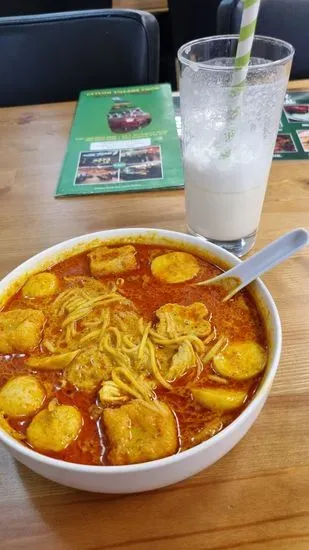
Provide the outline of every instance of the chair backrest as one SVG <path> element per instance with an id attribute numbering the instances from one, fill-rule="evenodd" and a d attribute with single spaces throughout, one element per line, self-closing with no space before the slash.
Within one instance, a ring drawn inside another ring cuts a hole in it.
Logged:
<path id="1" fill-rule="evenodd" d="M 176 54 L 179 47 L 185 43 L 194 39 L 206 36 L 214 35 L 216 31 L 216 16 L 217 10 L 220 0 L 168 0 L 169 12 L 171 16 L 172 31 L 174 46 L 174 53 Z"/>
<path id="2" fill-rule="evenodd" d="M 30 16 L 0 18 L 0 106 L 30 104 L 77 99 L 80 90 L 98 88 L 157 83 L 159 74 L 159 29 L 155 17 L 149 13 L 129 10 L 92 10 Z"/>
<path id="3" fill-rule="evenodd" d="M 0 7 L 0 17 L 28 15 L 57 12 L 70 11 L 82 9 L 103 9 L 112 8 L 112 0 L 26 0 L 8 0 L 10 1 L 1 2 Z"/>
<path id="4" fill-rule="evenodd" d="M 256 33 L 262 35 L 271 36 L 282 39 L 292 44 L 295 49 L 295 55 L 292 67 L 291 77 L 296 79 L 309 77 L 309 54 L 308 39 L 309 17 L 309 0 L 261 0 L 260 10 L 257 24 Z M 217 14 L 217 34 L 233 34 L 239 32 L 240 25 L 243 8 L 243 3 L 239 0 L 223 0 L 219 6 Z"/>

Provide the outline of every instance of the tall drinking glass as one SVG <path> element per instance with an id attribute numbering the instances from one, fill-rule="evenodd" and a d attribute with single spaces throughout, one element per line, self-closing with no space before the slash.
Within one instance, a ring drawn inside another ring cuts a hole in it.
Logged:
<path id="1" fill-rule="evenodd" d="M 180 94 L 185 181 L 186 212 L 188 229 L 191 233 L 208 239 L 240 256 L 244 255 L 254 244 L 261 214 L 273 152 L 294 52 L 293 47 L 286 42 L 268 37 L 255 36 L 246 82 L 243 88 L 233 87 L 234 62 L 239 36 L 228 35 L 199 39 L 183 45 L 178 52 L 181 67 Z"/>

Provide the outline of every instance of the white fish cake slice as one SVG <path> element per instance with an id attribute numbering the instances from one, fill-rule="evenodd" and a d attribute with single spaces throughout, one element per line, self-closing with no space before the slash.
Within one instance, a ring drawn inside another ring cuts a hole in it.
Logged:
<path id="1" fill-rule="evenodd" d="M 161 281 L 173 284 L 176 283 L 181 283 L 192 279 L 199 273 L 199 264 L 197 259 L 189 253 L 176 251 L 161 255 L 154 258 L 151 264 L 151 271 L 154 276 Z"/>
<path id="2" fill-rule="evenodd" d="M 245 402 L 247 395 L 245 391 L 236 390 L 221 388 L 214 388 L 210 387 L 208 388 L 200 388 L 192 389 L 192 394 L 196 402 L 202 406 L 214 410 L 227 411 L 231 410 L 236 409 L 243 405 Z"/>
<path id="3" fill-rule="evenodd" d="M 21 375 L 7 381 L 0 390 L 0 410 L 6 415 L 13 417 L 19 417 L 32 415 L 42 406 L 46 395 L 44 387 L 36 377 L 31 375 Z"/>
<path id="4" fill-rule="evenodd" d="M 26 434 L 27 440 L 33 448 L 42 451 L 48 451 L 59 452 L 63 450 L 78 437 L 82 426 L 82 415 L 76 407 L 69 405 L 57 405 L 51 410 L 47 408 L 39 412 L 33 419 L 27 429 Z"/>
<path id="5" fill-rule="evenodd" d="M 115 248 L 101 247 L 96 248 L 87 255 L 90 259 L 90 269 L 93 276 L 98 277 L 114 274 L 121 274 L 133 270 L 137 268 L 136 249 L 131 245 L 124 246 Z"/>
<path id="6" fill-rule="evenodd" d="M 234 342 L 232 343 L 220 353 L 214 357 L 213 361 L 216 372 L 225 377 L 240 380 L 244 380 L 252 378 L 264 370 L 267 360 L 267 354 L 263 347 L 257 343 L 252 341 L 245 341 L 243 342 Z"/>
<path id="7" fill-rule="evenodd" d="M 62 370 L 68 366 L 80 352 L 80 350 L 76 350 L 76 351 L 59 354 L 55 354 L 48 356 L 32 356 L 25 360 L 25 365 L 33 369 L 38 370 L 48 370 L 53 371 L 58 370 Z"/>
<path id="8" fill-rule="evenodd" d="M 57 276 L 53 273 L 43 272 L 31 276 L 25 284 L 22 289 L 22 293 L 23 297 L 32 299 L 36 298 L 49 297 L 53 295 L 58 291 L 59 287 L 59 281 Z"/>

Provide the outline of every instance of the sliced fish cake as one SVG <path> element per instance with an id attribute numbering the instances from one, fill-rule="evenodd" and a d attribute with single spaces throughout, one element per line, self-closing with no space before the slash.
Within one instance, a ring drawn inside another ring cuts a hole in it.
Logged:
<path id="1" fill-rule="evenodd" d="M 226 347 L 223 352 L 215 356 L 213 360 L 215 370 L 222 376 L 238 380 L 245 380 L 255 376 L 264 370 L 267 360 L 267 354 L 263 347 L 257 343 L 252 341 L 237 342 L 233 342 Z"/>

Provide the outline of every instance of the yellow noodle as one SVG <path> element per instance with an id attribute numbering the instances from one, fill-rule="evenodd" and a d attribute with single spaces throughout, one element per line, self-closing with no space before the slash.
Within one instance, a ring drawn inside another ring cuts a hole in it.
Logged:
<path id="1" fill-rule="evenodd" d="M 61 305 L 61 307 L 65 307 L 69 304 L 75 300 L 80 300 L 81 298 L 80 289 L 78 288 L 72 288 L 68 290 L 65 290 L 63 294 L 59 296 L 60 297 L 62 296 L 63 299 L 58 301 Z M 57 305 L 57 299 L 54 303 L 54 305 Z"/>
<path id="2" fill-rule="evenodd" d="M 220 351 L 223 346 L 224 348 L 228 340 L 224 337 L 221 337 L 211 348 L 206 354 L 203 358 L 203 362 L 206 363 L 207 363 L 212 360 L 215 355 Z"/>
<path id="3" fill-rule="evenodd" d="M 68 296 L 70 296 L 74 294 L 76 290 L 74 289 L 69 289 L 65 291 L 58 295 L 53 304 L 55 308 L 59 307 L 59 304 L 61 304 L 66 300 Z"/>
<path id="4" fill-rule="evenodd" d="M 80 310 L 81 309 L 83 309 L 91 307 L 89 300 L 78 298 L 73 300 L 68 303 L 65 304 L 64 308 L 66 313 L 70 314 Z"/>
<path id="5" fill-rule="evenodd" d="M 98 330 L 94 330 L 89 333 L 81 338 L 79 342 L 81 343 L 79 344 L 84 344 L 99 337 L 101 331 L 99 328 Z"/>
<path id="6" fill-rule="evenodd" d="M 84 275 L 77 275 L 73 276 L 64 276 L 64 280 L 69 282 L 70 281 L 82 281 L 87 280 L 92 282 L 93 281 L 92 277 L 91 277 Z"/>
<path id="7" fill-rule="evenodd" d="M 117 371 L 119 369 L 115 369 L 112 373 L 112 378 L 114 383 L 127 394 L 132 395 L 137 398 L 140 398 L 140 393 L 136 388 L 134 383 L 132 387 L 126 383 L 118 376 Z"/>
<path id="8" fill-rule="evenodd" d="M 197 368 L 196 370 L 196 374 L 194 378 L 193 383 L 197 382 L 198 381 L 200 376 L 202 372 L 204 367 L 203 363 L 198 355 L 195 355 L 196 359 L 196 364 Z"/>
<path id="9" fill-rule="evenodd" d="M 124 321 L 120 318 L 121 317 L 117 315 L 117 323 L 124 332 L 127 330 L 127 327 Z"/>
<path id="10" fill-rule="evenodd" d="M 63 322 L 62 324 L 62 328 L 64 328 L 73 321 L 78 321 L 80 320 L 91 312 L 91 308 L 87 307 L 88 308 L 85 307 L 84 309 L 80 309 L 74 312 L 69 314 Z"/>
<path id="11" fill-rule="evenodd" d="M 178 344 L 188 337 L 188 335 L 186 336 L 181 336 L 173 338 L 169 338 L 161 335 L 154 330 L 155 329 L 150 329 L 149 333 L 153 338 L 155 340 L 159 343 L 163 345 Z"/>
<path id="12" fill-rule="evenodd" d="M 139 392 L 141 396 L 145 399 L 152 399 L 154 396 L 152 391 L 148 386 L 146 382 L 143 382 L 139 379 L 134 376 L 132 372 L 127 369 L 122 367 L 123 368 L 118 368 L 117 370 L 122 372 L 127 378 L 135 387 Z"/>
<path id="13" fill-rule="evenodd" d="M 105 334 L 105 335 L 100 343 L 100 346 L 102 343 L 102 350 L 104 349 L 109 353 L 114 356 L 118 356 L 118 352 L 112 347 L 110 342 L 110 338 L 109 334 Z"/>
<path id="14" fill-rule="evenodd" d="M 149 339 L 147 343 L 150 354 L 150 361 L 153 374 L 156 380 L 164 387 L 168 389 L 172 388 L 170 384 L 164 379 L 159 370 L 156 359 L 154 346 L 150 340 Z"/>
<path id="15" fill-rule="evenodd" d="M 141 397 L 146 400 L 150 400 L 153 398 L 153 394 L 149 387 L 144 383 L 137 379 L 129 369 L 123 367 L 119 367 L 114 370 L 112 376 L 114 381 L 117 385 L 123 389 L 124 387 L 128 388 L 125 391 L 132 394 L 139 399 Z M 120 373 L 127 381 L 131 383 L 131 387 L 119 377 Z"/>
<path id="16" fill-rule="evenodd" d="M 66 329 L 65 336 L 65 341 L 68 346 L 70 346 L 72 343 L 71 326 L 70 324 Z"/>
<path id="17" fill-rule="evenodd" d="M 100 305 L 105 306 L 105 305 L 121 301 L 127 301 L 127 299 L 122 296 L 118 296 L 107 298 L 102 298 L 102 300 L 101 301 L 96 303 L 95 306 L 97 307 Z"/>
<path id="18" fill-rule="evenodd" d="M 213 374 L 209 374 L 208 377 L 209 380 L 222 384 L 228 384 L 228 381 L 225 379 Z"/>
<path id="19" fill-rule="evenodd" d="M 188 340 L 195 343 L 197 348 L 200 350 L 198 351 L 204 352 L 205 349 L 204 344 L 201 339 L 196 336 L 195 334 L 191 334 L 180 336 L 173 338 L 170 339 L 162 336 L 157 333 L 153 330 L 150 330 L 149 332 L 154 342 L 159 344 L 160 345 L 164 346 L 168 346 L 182 343 L 183 341 Z"/>
<path id="20" fill-rule="evenodd" d="M 191 341 L 192 345 L 196 347 L 197 351 L 201 352 L 199 353 L 204 353 L 205 349 L 205 347 L 203 342 L 200 338 L 193 334 L 191 335 L 189 335 L 189 341 Z"/>
<path id="21" fill-rule="evenodd" d="M 108 309 L 106 310 L 105 310 L 103 318 L 103 323 L 101 328 L 100 331 L 99 339 L 101 340 L 103 337 L 110 323 L 110 310 Z"/>
<path id="22" fill-rule="evenodd" d="M 121 299 L 124 297 L 119 296 L 115 293 L 113 292 L 111 292 L 107 294 L 102 296 L 102 295 L 95 297 L 91 297 L 89 300 L 89 304 L 91 304 L 93 305 L 97 303 L 101 303 L 101 302 L 106 300 L 115 298 L 115 297 L 119 299 L 119 298 Z"/>
<path id="23" fill-rule="evenodd" d="M 43 343 L 44 347 L 50 352 L 52 353 L 56 353 L 56 348 L 53 343 L 48 340 L 44 340 Z"/>
<path id="24" fill-rule="evenodd" d="M 154 412 L 159 413 L 163 416 L 167 416 L 167 411 L 162 407 L 162 403 L 160 403 L 156 400 L 150 402 L 143 400 L 141 400 L 141 401 L 145 407 Z"/>
<path id="25" fill-rule="evenodd" d="M 122 346 L 121 351 L 129 355 L 136 355 L 136 352 L 137 354 L 139 348 L 139 344 L 138 344 L 133 348 L 127 348 L 124 346 Z"/>
<path id="26" fill-rule="evenodd" d="M 107 332 L 108 330 L 109 334 L 113 334 L 115 337 L 116 342 L 116 346 L 119 350 L 121 347 L 122 341 L 122 337 L 120 332 L 118 328 L 112 326 L 107 329 Z"/>
<path id="27" fill-rule="evenodd" d="M 84 306 L 85 301 L 83 298 L 77 297 L 73 298 L 65 302 L 63 308 L 69 312 L 82 306 L 83 304 Z"/>
<path id="28" fill-rule="evenodd" d="M 144 321 L 142 317 L 140 317 L 138 321 L 138 328 L 140 333 L 143 334 L 144 330 Z"/>
<path id="29" fill-rule="evenodd" d="M 209 335 L 209 336 L 204 339 L 203 342 L 206 346 L 208 344 L 216 338 L 216 331 L 215 326 L 212 331 Z"/>
<path id="30" fill-rule="evenodd" d="M 108 353 L 110 355 L 115 358 L 116 362 L 120 364 L 121 365 L 126 365 L 130 366 L 130 361 L 129 357 L 124 354 L 121 351 L 114 349 L 110 343 L 110 338 L 109 334 L 107 334 L 100 343 L 99 346 L 100 351 L 104 351 Z"/>
<path id="31" fill-rule="evenodd" d="M 102 324 L 102 319 L 98 319 L 94 321 L 89 321 L 83 320 L 82 322 L 82 326 L 85 328 L 92 328 L 97 327 Z"/>
<path id="32" fill-rule="evenodd" d="M 127 335 L 124 335 L 123 337 L 123 341 L 128 347 L 133 348 L 138 348 L 139 344 L 137 344 L 137 345 L 130 341 L 130 340 Z"/>
<path id="33" fill-rule="evenodd" d="M 143 356 L 147 340 L 149 334 L 150 326 L 151 328 L 151 323 L 148 323 L 144 331 L 140 345 L 138 353 L 138 359 L 140 360 Z"/>
<path id="34" fill-rule="evenodd" d="M 75 321 L 73 321 L 70 326 L 71 326 L 71 333 L 73 338 L 77 336 L 76 324 Z"/>

